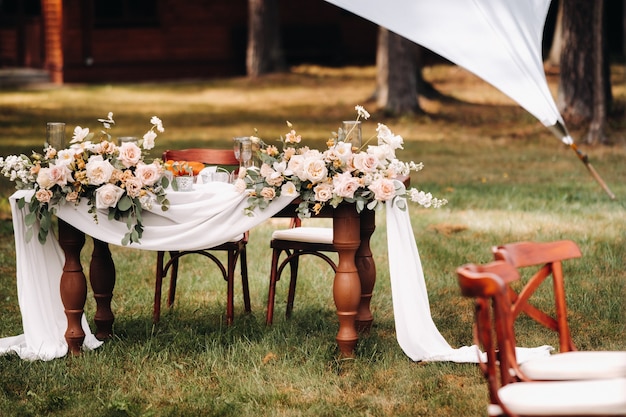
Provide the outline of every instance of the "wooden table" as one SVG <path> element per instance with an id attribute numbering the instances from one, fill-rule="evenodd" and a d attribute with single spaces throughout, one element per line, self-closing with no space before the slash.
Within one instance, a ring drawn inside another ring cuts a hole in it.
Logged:
<path id="1" fill-rule="evenodd" d="M 333 295 L 339 322 L 339 329 L 336 338 L 341 354 L 347 357 L 353 356 L 358 339 L 358 331 L 368 331 L 374 319 L 369 307 L 376 278 L 376 270 L 370 247 L 370 238 L 375 228 L 375 212 L 367 209 L 358 214 L 353 204 L 341 204 L 335 209 L 328 207 L 318 216 L 333 218 L 333 242 L 338 252 L 338 264 L 333 285 Z M 61 296 L 68 324 L 65 336 L 71 354 L 79 354 L 85 337 L 81 322 L 86 300 L 87 288 L 86 278 L 80 260 L 80 253 L 85 241 L 85 234 L 64 221 L 59 220 L 59 242 L 65 254 L 65 261 L 60 286 Z M 100 341 L 112 337 L 114 317 L 111 306 L 116 277 L 114 263 L 107 243 L 94 239 L 94 247 L 90 264 L 90 282 L 96 302 L 95 324 L 96 328 L 96 336 Z M 295 203 L 280 211 L 275 217 L 294 217 Z"/>

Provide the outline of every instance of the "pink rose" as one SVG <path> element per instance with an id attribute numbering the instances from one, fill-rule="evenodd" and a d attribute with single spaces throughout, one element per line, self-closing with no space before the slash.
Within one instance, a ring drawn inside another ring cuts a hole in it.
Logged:
<path id="1" fill-rule="evenodd" d="M 139 162 L 135 171 L 135 176 L 140 179 L 144 186 L 151 186 L 157 182 L 161 178 L 160 167 L 156 164 L 147 164 Z"/>
<path id="2" fill-rule="evenodd" d="M 51 199 L 53 195 L 53 194 L 50 190 L 46 189 L 40 189 L 35 193 L 35 197 L 39 202 L 44 203 L 48 203 Z"/>
<path id="3" fill-rule="evenodd" d="M 315 195 L 315 200 L 321 202 L 325 202 L 331 199 L 333 195 L 333 186 L 328 183 L 321 183 L 313 188 Z"/>
<path id="4" fill-rule="evenodd" d="M 353 198 L 355 193 L 358 189 L 360 187 L 360 183 L 358 179 L 352 176 L 349 172 L 347 172 L 340 174 L 336 175 L 333 179 L 333 190 L 336 195 L 343 198 Z"/>
<path id="5" fill-rule="evenodd" d="M 380 163 L 376 155 L 363 152 L 360 152 L 354 156 L 353 160 L 353 164 L 356 169 L 362 172 L 367 173 L 371 173 L 375 172 L 378 167 Z"/>
<path id="6" fill-rule="evenodd" d="M 128 168 L 136 165 L 140 161 L 141 157 L 141 149 L 135 144 L 131 142 L 124 142 L 119 148 L 119 158 L 123 165 Z"/>
<path id="7" fill-rule="evenodd" d="M 131 198 L 139 197 L 141 193 L 143 185 L 141 179 L 136 177 L 129 177 L 124 181 L 124 185 L 127 193 Z"/>
<path id="8" fill-rule="evenodd" d="M 374 180 L 368 187 L 374 194 L 374 198 L 379 201 L 387 201 L 393 198 L 396 192 L 395 188 L 395 184 L 393 180 L 388 179 L 384 178 Z"/>
<path id="9" fill-rule="evenodd" d="M 273 199 L 276 195 L 275 189 L 271 187 L 264 187 L 261 191 L 260 195 L 265 199 L 263 200 L 269 201 Z"/>

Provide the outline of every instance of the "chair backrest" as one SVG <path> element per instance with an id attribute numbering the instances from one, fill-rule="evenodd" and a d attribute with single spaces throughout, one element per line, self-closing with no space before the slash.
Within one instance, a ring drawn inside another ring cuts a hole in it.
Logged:
<path id="1" fill-rule="evenodd" d="M 188 148 L 190 149 L 167 150 L 163 152 L 162 160 L 167 161 L 167 160 L 184 161 L 195 161 L 207 164 L 225 166 L 239 166 L 239 162 L 236 158 L 232 149 L 219 149 L 197 148 Z"/>
<path id="2" fill-rule="evenodd" d="M 510 298 L 513 319 L 517 318 L 522 311 L 542 325 L 557 332 L 559 336 L 559 346 L 561 352 L 574 351 L 576 348 L 571 338 L 571 334 L 567 319 L 567 311 L 562 264 L 563 260 L 577 258 L 582 256 L 578 246 L 569 240 L 540 243 L 534 242 L 524 242 L 512 243 L 493 247 L 492 251 L 495 259 L 505 261 L 517 269 L 536 267 L 537 271 L 526 283 L 518 294 L 509 287 L 508 291 Z M 555 309 L 554 313 L 548 313 L 529 303 L 529 299 L 536 291 L 539 286 L 552 274 L 554 303 Z"/>
<path id="3" fill-rule="evenodd" d="M 510 383 L 519 381 L 519 372 L 515 350 L 516 343 L 513 328 L 514 319 L 511 314 L 510 301 L 508 294 L 508 283 L 519 279 L 519 273 L 516 268 L 503 261 L 495 261 L 484 265 L 466 264 L 456 269 L 459 284 L 462 295 L 475 299 L 475 315 L 474 332 L 475 342 L 485 353 L 487 357 L 486 363 L 479 363 L 488 384 L 491 403 L 501 405 L 498 395 L 499 388 Z"/>

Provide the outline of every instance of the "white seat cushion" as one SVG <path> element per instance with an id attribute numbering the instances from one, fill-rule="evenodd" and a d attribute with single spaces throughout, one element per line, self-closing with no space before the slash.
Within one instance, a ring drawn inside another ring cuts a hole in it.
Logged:
<path id="1" fill-rule="evenodd" d="M 506 385 L 499 390 L 498 394 L 503 405 L 509 408 L 511 412 L 523 415 L 568 415 L 572 416 L 579 415 L 626 415 L 626 378 L 607 379 L 578 381 L 532 382 L 522 382 Z"/>
<path id="2" fill-rule="evenodd" d="M 272 239 L 275 239 L 291 241 L 317 243 L 332 244 L 333 240 L 333 228 L 313 227 L 297 227 L 293 228 L 273 231 Z"/>
<path id="3" fill-rule="evenodd" d="M 520 367 L 523 373 L 529 378 L 535 380 L 574 380 L 579 379 L 622 378 L 626 377 L 626 351 L 575 351 L 554 354 L 547 357 L 534 359 L 524 362 Z"/>

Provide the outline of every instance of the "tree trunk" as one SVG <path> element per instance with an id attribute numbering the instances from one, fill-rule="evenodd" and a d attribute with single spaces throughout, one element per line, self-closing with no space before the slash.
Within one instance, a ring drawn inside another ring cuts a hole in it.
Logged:
<path id="1" fill-rule="evenodd" d="M 606 48 L 603 32 L 603 18 L 604 0 L 595 0 L 593 3 L 593 19 L 591 31 L 595 34 L 593 41 L 593 51 L 594 55 L 593 70 L 593 99 L 592 118 L 589 130 L 584 142 L 590 144 L 607 143 L 608 140 L 605 133 L 607 114 L 607 93 L 604 81 L 609 74 L 605 71 L 604 59 Z M 608 94 L 610 95 L 610 88 Z"/>
<path id="2" fill-rule="evenodd" d="M 376 62 L 377 66 L 377 82 L 376 95 L 377 105 L 386 113 L 391 115 L 410 114 L 421 112 L 417 99 L 417 81 L 416 44 L 380 26 L 379 31 Z"/>
<path id="3" fill-rule="evenodd" d="M 590 124 L 593 118 L 595 124 L 593 130 L 604 129 L 606 122 L 607 106 L 611 103 L 610 80 L 608 76 L 608 61 L 604 59 L 606 53 L 603 38 L 603 0 L 592 1 L 584 0 L 563 0 L 563 47 L 561 56 L 559 89 L 557 101 L 560 112 L 568 125 L 581 128 Z M 594 137 L 598 138 L 602 136 L 594 132 Z"/>
<path id="4" fill-rule="evenodd" d="M 265 74 L 284 70 L 285 66 L 280 39 L 280 28 L 278 14 L 278 4 L 277 0 L 248 0 L 248 40 L 246 58 L 246 68 L 248 77 L 256 77 Z"/>

